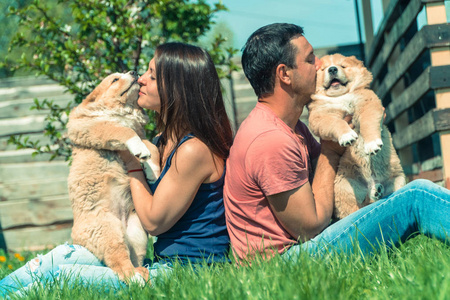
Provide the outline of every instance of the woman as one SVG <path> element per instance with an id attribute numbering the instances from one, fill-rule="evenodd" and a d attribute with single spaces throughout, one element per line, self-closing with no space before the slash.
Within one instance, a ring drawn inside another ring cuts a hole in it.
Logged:
<path id="1" fill-rule="evenodd" d="M 220 83 L 215 67 L 208 53 L 199 47 L 180 43 L 168 43 L 158 47 L 146 73 L 137 80 L 141 86 L 138 103 L 141 107 L 156 111 L 158 116 L 157 125 L 162 131 L 158 138 L 157 144 L 160 150 L 161 177 L 154 183 L 149 185 L 146 180 L 139 161 L 126 150 L 120 153 L 129 174 L 131 191 L 136 211 L 144 228 L 153 236 L 159 236 L 154 246 L 155 260 L 148 268 L 150 281 L 154 282 L 158 275 L 170 273 L 173 260 L 195 263 L 226 262 L 229 245 L 229 240 L 225 223 L 223 201 L 223 186 L 225 170 L 225 163 L 232 141 L 232 132 L 222 98 Z M 63 282 L 74 280 L 86 282 L 104 283 L 116 287 L 124 286 L 113 271 L 105 266 L 83 246 L 65 244 L 57 247 L 45 255 L 34 259 L 7 277 L 0 281 L 0 296 L 13 292 L 22 292 L 33 287 L 33 279 L 43 282 L 59 276 L 72 275 Z"/>

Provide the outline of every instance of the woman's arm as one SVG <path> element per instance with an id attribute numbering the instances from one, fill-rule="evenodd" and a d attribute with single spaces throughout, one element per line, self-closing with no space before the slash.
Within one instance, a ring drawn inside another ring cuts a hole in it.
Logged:
<path id="1" fill-rule="evenodd" d="M 197 139 L 194 138 L 187 141 L 180 146 L 173 157 L 171 166 L 159 184 L 153 196 L 144 176 L 143 172 L 135 172 L 129 173 L 130 179 L 130 186 L 133 200 L 136 211 L 143 226 L 150 234 L 155 236 L 165 232 L 173 226 L 184 214 L 191 204 L 201 184 L 213 177 L 222 172 L 218 172 L 214 163 L 214 158 L 207 146 Z M 121 156 L 129 170 L 141 168 L 138 159 L 137 159 L 124 151 Z M 220 169 L 223 171 L 223 162 Z"/>

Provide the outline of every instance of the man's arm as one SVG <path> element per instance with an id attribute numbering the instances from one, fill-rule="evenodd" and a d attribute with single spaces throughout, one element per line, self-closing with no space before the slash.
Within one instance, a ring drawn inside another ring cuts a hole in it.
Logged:
<path id="1" fill-rule="evenodd" d="M 325 227 L 329 225 L 333 210 L 334 200 L 334 182 L 338 164 L 340 157 L 345 150 L 336 143 L 329 141 L 322 141 L 321 153 L 318 160 L 313 183 L 312 185 L 308 182 L 298 188 L 288 191 L 273 195 L 267 197 L 273 211 L 275 215 L 285 229 L 295 238 L 302 241 L 308 240 L 312 238 L 322 231 Z"/>

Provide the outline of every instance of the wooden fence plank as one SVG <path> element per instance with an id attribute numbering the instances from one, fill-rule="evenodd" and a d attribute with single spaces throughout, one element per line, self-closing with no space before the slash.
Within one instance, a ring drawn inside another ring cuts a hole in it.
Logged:
<path id="1" fill-rule="evenodd" d="M 49 110 L 33 110 L 29 109 L 34 105 L 34 101 L 35 97 L 30 99 L 4 101 L 0 101 L 0 119 L 10 118 L 14 117 L 14 118 L 27 116 L 34 115 L 39 115 L 48 114 Z M 61 107 L 65 107 L 70 101 L 74 99 L 73 95 L 60 95 L 57 99 L 53 99 L 50 97 L 42 97 L 36 98 L 40 101 L 46 99 L 49 101 L 53 101 L 53 103 Z"/>
<path id="2" fill-rule="evenodd" d="M 425 49 L 426 41 L 423 34 L 416 34 L 408 45 L 396 61 L 394 66 L 390 69 L 388 73 L 384 78 L 376 92 L 380 99 L 383 99 L 386 95 L 397 82 L 420 55 Z"/>
<path id="3" fill-rule="evenodd" d="M 53 83 L 54 84 L 39 85 L 23 86 L 19 86 L 8 88 L 0 88 L 0 100 L 5 101 L 22 99 L 33 98 L 43 98 L 60 97 L 65 94 L 66 88 L 57 84 Z"/>
<path id="4" fill-rule="evenodd" d="M 63 161 L 54 161 L 50 162 L 45 162 L 24 163 L 10 164 L 0 164 L 0 183 L 4 183 L 20 181 L 24 181 L 33 180 L 37 178 L 52 178 L 50 177 L 59 178 L 67 178 L 69 171 L 69 167 L 67 162 Z"/>
<path id="5" fill-rule="evenodd" d="M 416 19 L 416 17 L 420 11 L 422 4 L 420 0 L 412 0 L 410 2 L 405 10 L 395 22 L 392 28 L 389 32 L 385 37 L 384 43 L 374 62 L 370 65 L 374 78 L 378 78 L 381 69 L 386 63 L 393 51 L 399 40 L 404 34 L 410 26 Z"/>
<path id="6" fill-rule="evenodd" d="M 53 248 L 58 245 L 65 243 L 66 241 L 71 242 L 71 231 L 72 223 L 65 223 L 61 224 L 38 227 L 30 227 L 3 231 L 3 233 L 8 251 L 19 252 L 26 250 L 36 251 Z"/>
<path id="7" fill-rule="evenodd" d="M 444 66 L 428 67 L 406 90 L 397 98 L 390 103 L 386 109 L 386 114 L 387 114 L 385 122 L 387 124 L 394 120 L 402 113 L 419 101 L 423 95 L 431 89 L 443 88 L 450 87 L 450 65 L 446 65 Z"/>
<path id="8" fill-rule="evenodd" d="M 0 184 L 0 193 L 2 201 L 12 201 L 20 199 L 40 199 L 44 197 L 51 196 L 66 194 L 68 193 L 67 182 L 67 178 L 63 177 L 57 178 L 53 176 L 49 177 L 42 175 L 41 177 L 34 180 L 21 181 L 11 182 Z"/>
<path id="9" fill-rule="evenodd" d="M 401 114 L 416 103 L 430 88 L 430 67 L 428 67 L 408 88 L 404 90 L 402 94 L 391 102 L 386 109 L 386 118 L 385 123 L 387 124 L 394 120 Z"/>
<path id="10" fill-rule="evenodd" d="M 376 64 L 374 61 L 381 52 L 380 48 L 382 43 L 385 43 L 385 34 L 390 32 L 390 28 L 394 26 L 394 25 L 400 17 L 402 13 L 399 8 L 402 1 L 396 0 L 390 0 L 389 5 L 384 13 L 384 17 L 381 22 L 378 29 L 377 34 L 372 42 L 371 47 L 367 52 L 366 50 L 367 65 L 371 67 Z M 424 4 L 436 2 L 442 2 L 442 0 L 422 0 L 419 12 Z M 413 4 L 417 7 L 417 1 Z M 392 52 L 392 50 L 390 51 L 384 50 L 387 52 Z M 384 64 L 386 61 L 381 62 Z"/>
<path id="11" fill-rule="evenodd" d="M 393 142 L 396 149 L 401 149 L 414 143 L 432 134 L 437 131 L 450 130 L 450 107 L 445 109 L 435 109 L 430 111 L 418 120 L 411 124 L 407 127 L 393 134 Z"/>
<path id="12" fill-rule="evenodd" d="M 0 167 L 4 164 L 28 163 L 30 163 L 49 161 L 52 155 L 52 154 L 48 153 L 38 154 L 40 155 L 32 156 L 34 149 L 19 149 L 21 150 L 0 151 Z M 53 160 L 56 161 L 60 161 L 65 159 L 62 157 L 58 157 Z"/>
<path id="13" fill-rule="evenodd" d="M 40 132 L 41 133 L 32 133 L 27 135 L 28 138 L 29 136 L 29 141 L 35 142 L 37 141 L 41 141 L 41 144 L 46 145 L 44 144 L 49 144 L 51 141 L 49 136 L 45 136 L 44 133 Z M 13 144 L 8 144 L 9 136 L 3 136 L 5 137 L 0 137 L 0 155 L 2 151 L 6 151 L 17 150 L 17 146 Z M 8 163 L 6 161 L 2 163 Z M 0 160 L 0 165 L 2 162 Z"/>
<path id="14" fill-rule="evenodd" d="M 7 136 L 15 134 L 32 133 L 42 132 L 45 128 L 46 121 L 45 120 L 45 116 L 39 115 L 34 116 L 28 116 L 19 118 L 9 119 L 0 119 L 0 136 Z"/>
<path id="15" fill-rule="evenodd" d="M 376 91 L 377 94 L 382 100 L 390 90 L 409 68 L 421 54 L 425 49 L 435 45 L 450 44 L 450 34 L 444 34 L 442 30 L 442 26 L 434 25 L 424 27 L 421 31 L 416 34 L 397 60 L 394 66 L 386 76 Z M 448 26 L 443 26 L 450 31 L 450 23 Z M 450 83 L 447 78 L 447 86 L 450 86 Z M 445 85 L 443 80 L 439 83 Z M 447 66 L 442 66 L 439 68 L 444 68 Z"/>
<path id="16" fill-rule="evenodd" d="M 380 52 L 379 49 L 382 43 L 384 43 L 384 35 L 388 28 L 392 27 L 393 23 L 395 22 L 394 17 L 396 13 L 397 8 L 400 2 L 399 0 L 389 0 L 389 4 L 384 13 L 384 17 L 379 25 L 377 33 L 372 42 L 371 49 L 365 53 L 367 53 L 366 57 L 368 66 L 371 66 L 375 64 L 374 61 L 377 56 Z"/>
<path id="17" fill-rule="evenodd" d="M 450 130 L 450 108 L 446 108 L 444 109 L 438 109 L 434 110 L 434 119 L 435 123 L 436 131 L 443 131 Z"/>
<path id="18" fill-rule="evenodd" d="M 411 124 L 407 127 L 399 131 L 394 133 L 392 137 L 394 145 L 396 149 L 401 149 L 428 136 L 434 132 L 435 132 L 435 129 L 433 115 L 433 111 L 430 111 L 423 116 L 423 117 Z"/>
<path id="19" fill-rule="evenodd" d="M 73 215 L 70 201 L 67 195 L 61 195 L 63 196 L 52 197 L 36 200 L 30 200 L 12 201 L 0 202 L 0 220 L 3 230 L 20 227 L 29 226 L 39 226 L 55 224 L 55 223 L 70 222 L 73 220 Z"/>
<path id="20" fill-rule="evenodd" d="M 431 68 L 430 73 L 430 87 L 433 89 L 438 89 L 450 87 L 450 65 L 444 65 L 442 66 L 436 66 Z"/>

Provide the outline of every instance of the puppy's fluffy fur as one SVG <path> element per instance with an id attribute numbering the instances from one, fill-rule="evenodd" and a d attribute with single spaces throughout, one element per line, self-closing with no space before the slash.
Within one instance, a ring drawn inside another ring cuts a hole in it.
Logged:
<path id="1" fill-rule="evenodd" d="M 362 62 L 353 57 L 345 57 L 339 54 L 322 57 L 322 67 L 317 73 L 316 93 L 312 97 L 312 102 L 308 105 L 309 113 L 309 126 L 313 133 L 321 138 L 336 141 L 342 146 L 348 147 L 340 160 L 335 181 L 335 200 L 334 217 L 340 219 L 364 206 L 390 194 L 405 185 L 405 177 L 399 159 L 393 146 L 391 136 L 387 128 L 383 123 L 384 110 L 381 101 L 369 87 L 372 80 L 372 74 L 364 67 Z M 346 115 L 353 115 L 354 131 L 350 128 L 347 122 L 343 120 Z"/>
<path id="2" fill-rule="evenodd" d="M 140 87 L 134 72 L 125 73 L 115 73 L 105 78 L 83 102 L 70 113 L 68 125 L 68 136 L 73 145 L 73 159 L 68 179 L 69 198 L 72 204 L 74 219 L 72 234 L 73 242 L 87 248 L 98 258 L 119 275 L 120 280 L 141 282 L 148 277 L 148 270 L 142 266 L 147 246 L 148 236 L 141 224 L 134 210 L 127 173 L 116 150 L 127 150 L 142 159 L 153 157 L 147 164 L 154 168 L 154 172 L 147 167 L 146 172 L 147 178 L 154 181 L 159 175 L 159 155 L 156 146 L 150 143 L 143 144 L 144 131 L 143 127 L 149 119 L 137 104 L 138 95 Z"/>

